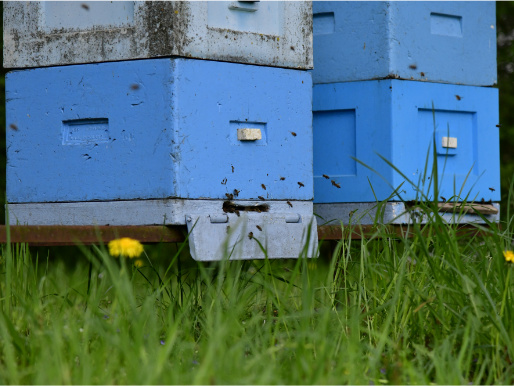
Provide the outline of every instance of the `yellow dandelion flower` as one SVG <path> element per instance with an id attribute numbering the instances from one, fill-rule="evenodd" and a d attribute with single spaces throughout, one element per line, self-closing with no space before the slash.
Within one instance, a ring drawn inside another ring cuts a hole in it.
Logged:
<path id="1" fill-rule="evenodd" d="M 504 251 L 503 254 L 507 262 L 514 262 L 514 252 L 509 250 L 508 251 Z"/>
<path id="2" fill-rule="evenodd" d="M 110 254 L 115 257 L 119 256 L 123 256 L 131 258 L 135 258 L 140 256 L 143 252 L 143 248 L 142 244 L 138 241 L 130 238 L 125 237 L 125 238 L 116 239 L 109 242 L 108 246 Z"/>
<path id="3" fill-rule="evenodd" d="M 138 259 L 134 261 L 134 265 L 136 268 L 140 268 L 144 266 L 144 264 L 143 260 L 139 259 Z"/>

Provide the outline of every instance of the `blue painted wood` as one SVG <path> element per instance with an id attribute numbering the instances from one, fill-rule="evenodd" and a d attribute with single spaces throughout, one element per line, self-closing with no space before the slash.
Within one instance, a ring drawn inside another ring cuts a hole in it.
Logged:
<path id="1" fill-rule="evenodd" d="M 407 1 L 393 2 L 378 2 L 314 1 L 313 5 L 314 59 L 313 83 L 324 83 L 378 79 L 388 77 L 416 80 L 484 86 L 493 85 L 497 83 L 495 2 L 411 2 Z"/>
<path id="2" fill-rule="evenodd" d="M 314 172 L 315 203 L 360 202 L 371 202 L 388 199 L 391 194 L 405 179 L 376 154 L 382 155 L 404 174 L 414 184 L 404 183 L 400 190 L 401 199 L 412 200 L 423 198 L 416 190 L 417 185 L 428 197 L 433 197 L 433 181 L 429 187 L 433 160 L 431 147 L 435 134 L 439 177 L 439 195 L 448 199 L 457 194 L 459 199 L 500 201 L 499 136 L 498 122 L 499 118 L 498 89 L 491 88 L 398 80 L 380 80 L 313 85 Z M 457 149 L 442 148 L 444 136 L 457 138 Z M 374 169 L 376 173 L 350 158 L 354 157 Z M 425 170 L 427 164 L 427 178 L 422 182 Z M 432 106 L 435 108 L 435 131 Z M 395 196 L 392 201 L 400 199 Z"/>
<path id="3" fill-rule="evenodd" d="M 201 60 L 168 58 L 34 69 L 11 72 L 6 76 L 7 126 L 16 127 L 7 131 L 7 200 L 12 203 L 164 198 L 168 197 L 222 199 L 237 190 L 236 199 L 285 199 L 310 200 L 313 196 L 312 167 L 312 85 L 310 72 Z M 252 142 L 237 141 L 237 128 L 261 128 L 262 139 Z"/>

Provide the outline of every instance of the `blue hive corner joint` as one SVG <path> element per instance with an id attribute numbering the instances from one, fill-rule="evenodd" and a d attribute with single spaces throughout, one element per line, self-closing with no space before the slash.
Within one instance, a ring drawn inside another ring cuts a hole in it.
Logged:
<path id="1" fill-rule="evenodd" d="M 314 63 L 313 84 L 391 78 L 483 86 L 490 86 L 497 83 L 495 2 L 460 2 L 416 1 L 380 2 L 314 1 L 313 7 Z"/>

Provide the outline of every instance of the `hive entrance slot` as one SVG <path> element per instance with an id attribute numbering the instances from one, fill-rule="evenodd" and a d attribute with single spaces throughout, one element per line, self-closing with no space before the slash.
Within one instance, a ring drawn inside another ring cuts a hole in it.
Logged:
<path id="1" fill-rule="evenodd" d="M 234 213 L 239 216 L 240 211 L 249 212 L 256 212 L 260 213 L 269 211 L 269 205 L 267 204 L 245 205 L 237 204 L 231 201 L 224 201 L 222 208 L 225 213 Z"/>

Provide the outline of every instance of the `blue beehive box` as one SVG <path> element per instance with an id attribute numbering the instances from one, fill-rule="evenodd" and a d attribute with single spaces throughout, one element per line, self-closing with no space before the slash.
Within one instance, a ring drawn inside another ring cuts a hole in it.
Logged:
<path id="1" fill-rule="evenodd" d="M 496 55 L 495 2 L 489 2 L 363 2 L 315 1 L 313 6 L 314 61 L 313 84 L 391 78 L 484 86 L 495 85 L 497 80 Z"/>
<path id="2" fill-rule="evenodd" d="M 498 89 L 490 88 L 387 79 L 383 80 L 313 85 L 314 173 L 314 203 L 374 202 L 383 200 L 400 201 L 434 199 L 434 183 L 430 179 L 433 162 L 433 147 L 434 139 L 437 155 L 439 196 L 456 201 L 500 201 Z M 386 159 L 404 175 L 404 177 L 379 156 Z M 402 184 L 396 196 L 390 197 L 394 190 Z"/>
<path id="3" fill-rule="evenodd" d="M 239 200 L 258 200 L 260 196 L 267 200 L 313 200 L 312 163 L 311 74 L 305 71 L 188 59 L 171 59 L 167 58 L 34 69 L 10 72 L 6 77 L 7 125 L 11 127 L 7 134 L 7 200 L 11 203 L 34 203 L 177 198 L 196 199 L 223 199 L 232 194 Z"/>

